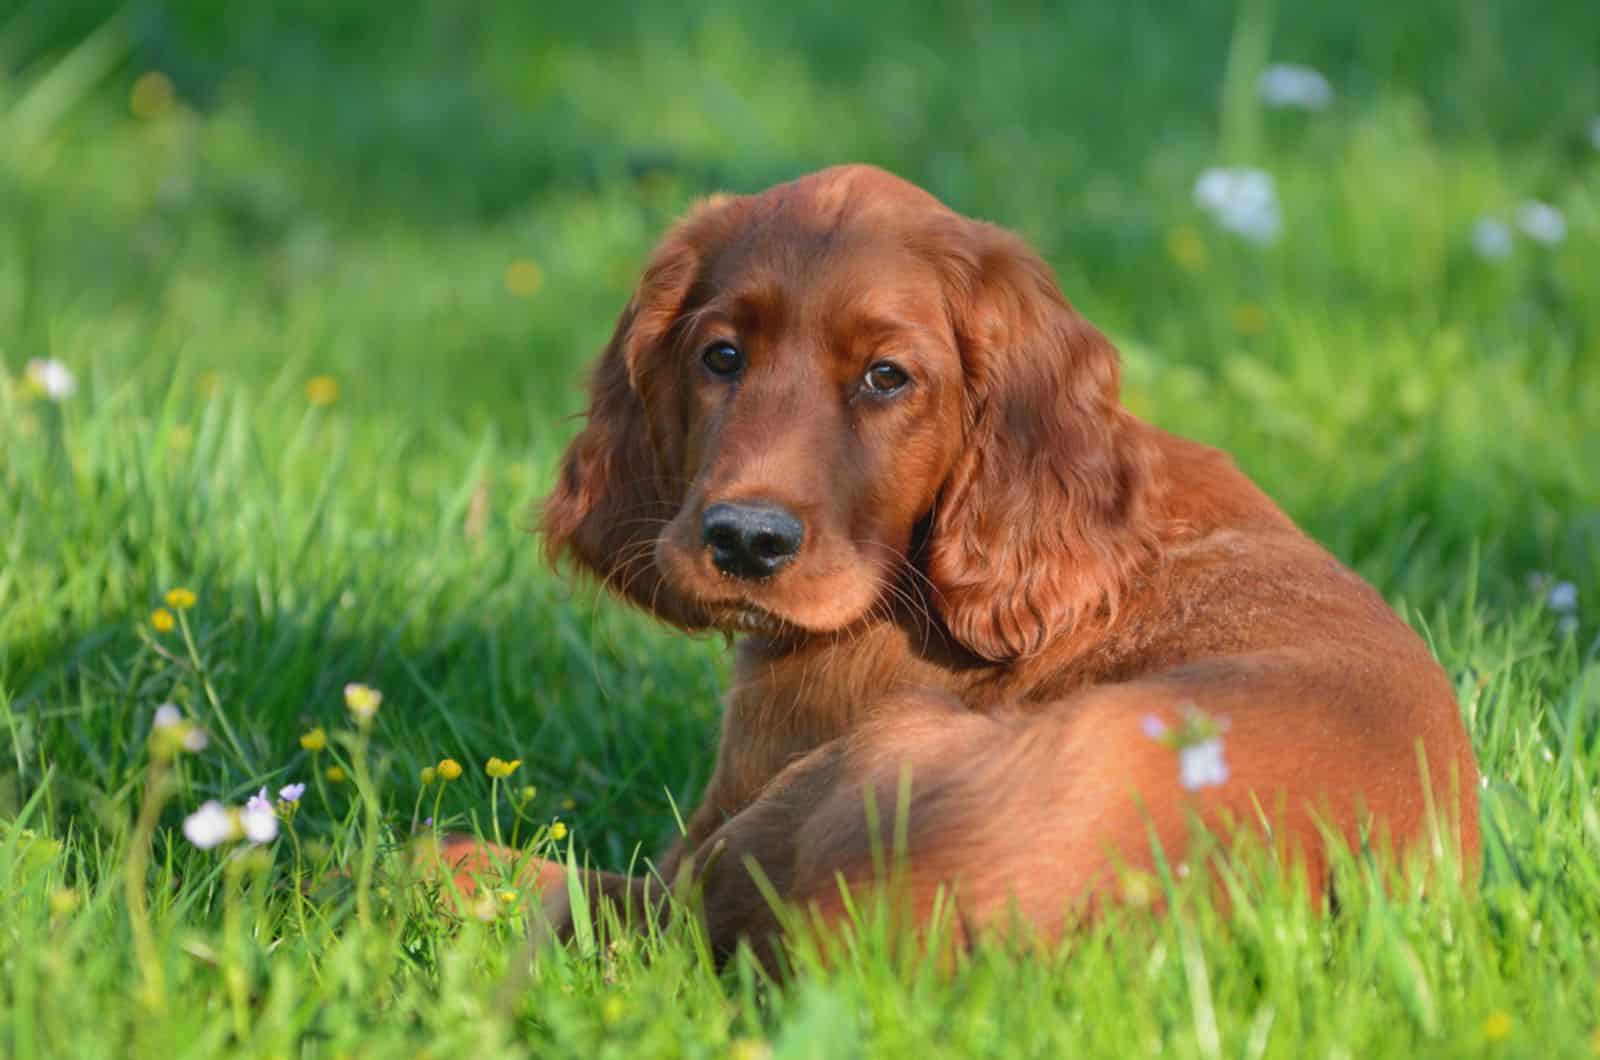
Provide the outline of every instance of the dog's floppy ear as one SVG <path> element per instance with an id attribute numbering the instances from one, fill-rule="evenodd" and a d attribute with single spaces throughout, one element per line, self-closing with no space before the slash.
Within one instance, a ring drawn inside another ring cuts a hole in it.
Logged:
<path id="1" fill-rule="evenodd" d="M 605 586 L 669 622 L 690 627 L 700 624 L 688 605 L 664 585 L 654 559 L 654 545 L 660 529 L 674 516 L 682 499 L 684 470 L 681 466 L 682 425 L 677 422 L 674 374 L 656 354 L 675 340 L 674 332 L 702 268 L 701 237 L 706 218 L 723 206 L 721 197 L 706 201 L 662 238 L 593 373 L 586 424 L 561 459 L 556 486 L 542 504 L 541 520 L 546 556 L 553 564 L 566 556 L 600 579 Z"/>
<path id="2" fill-rule="evenodd" d="M 949 302 L 966 378 L 963 449 L 937 501 L 926 552 L 927 572 L 938 590 L 936 601 L 952 634 L 977 655 L 999 661 L 1026 658 L 1071 627 L 1115 608 L 1119 591 L 1155 546 L 1149 511 L 1156 451 L 1145 430 L 1117 403 L 1118 365 L 1115 350 L 1062 296 L 1047 265 L 1016 236 L 990 225 L 962 220 L 959 235 L 943 247 Z"/>

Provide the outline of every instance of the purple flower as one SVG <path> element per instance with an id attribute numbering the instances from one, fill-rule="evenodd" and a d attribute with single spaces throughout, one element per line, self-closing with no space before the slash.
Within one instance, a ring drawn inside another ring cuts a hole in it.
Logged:
<path id="1" fill-rule="evenodd" d="M 267 788 L 263 786 L 257 793 L 248 800 L 245 807 L 246 811 L 257 812 L 264 810 L 268 812 L 272 812 L 272 803 L 268 797 Z"/>
<path id="2" fill-rule="evenodd" d="M 280 800 L 285 803 L 295 804 L 299 802 L 305 793 L 306 787 L 305 783 L 291 783 L 281 788 L 278 794 Z"/>

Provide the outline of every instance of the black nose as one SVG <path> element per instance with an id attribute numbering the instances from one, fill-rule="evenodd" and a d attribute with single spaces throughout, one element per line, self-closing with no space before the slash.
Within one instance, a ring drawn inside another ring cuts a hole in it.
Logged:
<path id="1" fill-rule="evenodd" d="M 803 538 L 804 528 L 798 519 L 783 508 L 771 505 L 717 503 L 705 508 L 702 523 L 703 539 L 717 568 L 724 573 L 744 579 L 758 579 L 771 576 L 798 554 Z"/>

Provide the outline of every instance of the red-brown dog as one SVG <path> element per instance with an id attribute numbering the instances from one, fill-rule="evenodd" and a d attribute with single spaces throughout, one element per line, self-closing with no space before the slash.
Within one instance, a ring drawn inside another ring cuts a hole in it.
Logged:
<path id="1" fill-rule="evenodd" d="M 1153 838 L 1170 864 L 1185 859 L 1194 821 L 1266 831 L 1279 855 L 1301 860 L 1319 894 L 1328 882 L 1327 836 L 1385 835 L 1403 850 L 1431 837 L 1430 799 L 1468 867 L 1478 858 L 1476 765 L 1449 682 L 1423 644 L 1374 591 L 1307 537 L 1221 453 L 1142 423 L 1119 406 L 1116 352 L 1062 297 L 1047 266 L 1014 234 L 955 214 L 922 190 L 874 168 L 847 165 L 749 196 L 716 198 L 697 207 L 659 245 L 597 368 L 587 424 L 566 455 L 543 517 L 551 557 L 570 556 L 621 595 L 681 628 L 742 633 L 715 772 L 703 802 L 658 870 L 700 872 L 711 942 L 721 951 L 776 924 L 746 865 L 752 857 L 781 896 L 829 915 L 839 910 L 839 879 L 870 888 L 876 844 L 887 846 L 901 774 L 911 775 L 905 850 L 912 908 L 924 915 L 943 885 L 971 928 L 1018 913 L 1047 934 L 1113 891 L 1121 868 L 1153 865 Z M 612 896 L 637 895 L 639 882 L 604 877 Z M 864 801 L 872 793 L 885 835 L 871 835 Z"/>

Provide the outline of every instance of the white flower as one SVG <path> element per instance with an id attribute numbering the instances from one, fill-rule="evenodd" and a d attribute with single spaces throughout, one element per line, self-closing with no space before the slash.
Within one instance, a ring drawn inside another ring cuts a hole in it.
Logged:
<path id="1" fill-rule="evenodd" d="M 278 794 L 279 798 L 282 802 L 293 804 L 299 802 L 305 793 L 306 787 L 305 783 L 292 783 L 281 788 Z"/>
<path id="2" fill-rule="evenodd" d="M 1487 260 L 1494 261 L 1502 260 L 1509 256 L 1513 249 L 1513 234 L 1509 225 L 1498 218 L 1486 218 L 1479 219 L 1473 226 L 1471 239 L 1473 247 L 1479 256 Z"/>
<path id="3" fill-rule="evenodd" d="M 201 849 L 208 850 L 236 838 L 238 825 L 233 815 L 219 802 L 212 800 L 204 803 L 184 820 L 183 833 L 192 844 Z"/>
<path id="4" fill-rule="evenodd" d="M 1269 107 L 1320 110 L 1332 103 L 1334 92 L 1326 77 L 1316 70 L 1303 65 L 1281 63 L 1272 65 L 1263 71 L 1258 81 L 1258 92 L 1263 102 Z"/>
<path id="5" fill-rule="evenodd" d="M 268 796 L 267 788 L 264 786 L 248 800 L 245 807 L 245 812 L 253 812 L 263 810 L 271 812 L 272 808 L 272 803 Z"/>
<path id="6" fill-rule="evenodd" d="M 1157 714 L 1147 714 L 1140 720 L 1141 728 L 1146 736 L 1175 750 L 1179 758 L 1179 782 L 1186 790 L 1195 791 L 1205 787 L 1220 785 L 1228 779 L 1229 772 L 1223 757 L 1222 735 L 1230 726 L 1226 717 L 1208 715 L 1189 701 L 1179 705 L 1181 720 L 1177 726 L 1170 726 Z"/>
<path id="7" fill-rule="evenodd" d="M 184 750 L 194 753 L 204 750 L 208 743 L 208 736 L 204 729 L 186 719 L 178 707 L 170 703 L 166 703 L 157 708 L 153 720 L 152 729 L 159 734 L 166 734 L 168 740 L 176 739 L 178 744 Z"/>
<path id="8" fill-rule="evenodd" d="M 1263 170 L 1248 167 L 1230 168 L 1213 167 L 1204 171 L 1196 181 L 1193 191 L 1194 200 L 1201 208 L 1210 212 L 1221 226 L 1259 244 L 1268 244 L 1276 239 L 1282 228 L 1281 213 L 1272 176 Z"/>
<path id="9" fill-rule="evenodd" d="M 265 806 L 247 805 L 245 809 L 239 813 L 239 823 L 245 837 L 252 843 L 263 844 L 274 840 L 278 833 L 278 817 L 270 805 Z"/>
<path id="10" fill-rule="evenodd" d="M 1195 791 L 1205 787 L 1221 785 L 1229 778 L 1229 772 L 1223 757 L 1223 745 L 1220 737 L 1213 737 L 1200 743 L 1182 748 L 1179 753 L 1180 765 L 1180 782 L 1185 789 Z"/>
<path id="11" fill-rule="evenodd" d="M 260 807 L 253 798 L 244 809 L 229 808 L 214 800 L 207 801 L 185 819 L 183 829 L 185 835 L 196 847 L 207 850 L 243 838 L 257 844 L 268 843 L 278 835 L 278 818 L 270 805 Z"/>
<path id="12" fill-rule="evenodd" d="M 75 394 L 77 387 L 76 378 L 63 362 L 58 359 L 32 359 L 27 362 L 25 369 L 25 379 L 45 395 L 53 401 L 63 401 Z"/>
<path id="13" fill-rule="evenodd" d="M 1577 587 L 1571 582 L 1564 581 L 1555 584 L 1550 589 L 1546 598 L 1546 606 L 1559 613 L 1571 613 L 1577 610 Z"/>
<path id="14" fill-rule="evenodd" d="M 1548 246 L 1557 245 L 1565 240 L 1567 229 L 1565 218 L 1559 209 L 1548 204 L 1530 199 L 1519 206 L 1517 212 L 1517 225 L 1528 237 Z"/>

